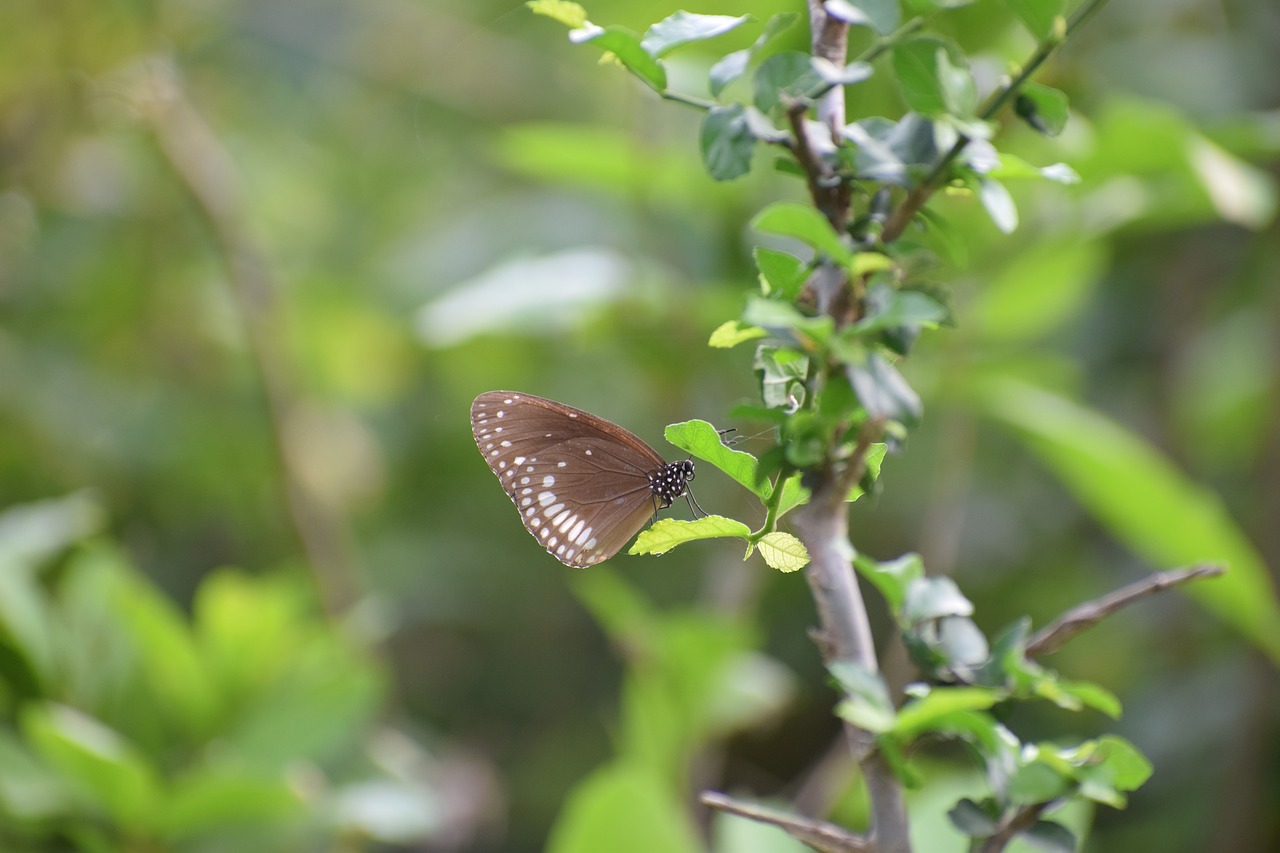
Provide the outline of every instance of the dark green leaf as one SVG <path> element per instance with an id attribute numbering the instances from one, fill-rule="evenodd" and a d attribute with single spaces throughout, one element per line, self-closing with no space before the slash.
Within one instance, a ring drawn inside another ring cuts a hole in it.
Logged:
<path id="1" fill-rule="evenodd" d="M 877 352 L 865 352 L 860 359 L 847 365 L 847 374 L 860 403 L 871 417 L 898 421 L 909 426 L 918 422 L 923 410 L 918 396 L 896 369 Z"/>
<path id="2" fill-rule="evenodd" d="M 1015 101 L 1015 113 L 1038 132 L 1050 137 L 1058 136 L 1066 125 L 1069 113 L 1067 96 L 1059 90 L 1038 83 L 1028 82 L 1020 92 Z"/>
<path id="3" fill-rule="evenodd" d="M 707 15 L 679 11 L 651 27 L 641 41 L 641 46 L 653 57 L 658 58 L 681 46 L 692 42 L 706 40 L 731 31 L 751 18 L 747 15 L 737 17 L 718 15 Z"/>
<path id="4" fill-rule="evenodd" d="M 1039 820 L 1028 829 L 1021 832 L 1018 836 L 1032 846 L 1047 853 L 1075 853 L 1077 846 L 1077 841 L 1074 835 L 1065 827 L 1055 822 L 1043 820 Z"/>
<path id="5" fill-rule="evenodd" d="M 854 165 L 856 176 L 863 179 L 910 187 L 913 178 L 926 172 L 937 158 L 939 151 L 934 122 L 916 113 L 908 113 L 898 123 L 879 117 L 868 118 L 846 126 L 841 133 L 855 146 Z"/>
<path id="6" fill-rule="evenodd" d="M 970 799 L 964 797 L 948 813 L 948 817 L 954 826 L 966 835 L 976 838 L 984 838 L 993 835 L 998 827 L 998 814 L 990 814 L 988 809 L 995 811 L 994 803 L 989 800 L 985 801 L 987 809 Z"/>
<path id="7" fill-rule="evenodd" d="M 775 295 L 784 300 L 793 300 L 800 292 L 808 276 L 808 265 L 789 253 L 758 246 L 753 249 L 753 258 L 760 275 L 764 292 L 768 295 Z"/>
<path id="8" fill-rule="evenodd" d="M 899 26 L 901 15 L 899 0 L 826 0 L 824 7 L 828 14 L 853 26 L 865 26 L 871 28 L 880 35 L 888 35 Z"/>
<path id="9" fill-rule="evenodd" d="M 749 172 L 756 139 L 749 128 L 744 107 L 739 104 L 725 107 L 719 106 L 711 108 L 704 116 L 700 136 L 700 147 L 704 165 L 712 178 L 719 181 L 731 180 Z"/>
<path id="10" fill-rule="evenodd" d="M 915 290 L 898 289 L 885 285 L 885 301 L 852 328 L 860 333 L 900 326 L 936 325 L 948 317 L 947 309 L 930 296 Z"/>
<path id="11" fill-rule="evenodd" d="M 952 116 L 967 120 L 974 116 L 977 105 L 976 87 L 961 53 L 953 43 L 934 36 L 917 36 L 893 47 L 893 65 L 900 90 L 908 106 L 912 111 L 928 116 Z"/>
<path id="12" fill-rule="evenodd" d="M 809 54 L 796 51 L 785 51 L 773 55 L 764 61 L 757 70 L 753 78 L 754 92 L 754 105 L 764 113 L 770 113 L 786 100 L 802 99 L 810 97 L 826 85 L 821 76 L 811 63 Z"/>
<path id="13" fill-rule="evenodd" d="M 570 39 L 576 43 L 590 42 L 603 50 L 609 51 L 629 70 L 635 74 L 655 91 L 661 93 L 666 90 L 667 80 L 665 69 L 641 44 L 639 36 L 626 28 L 617 25 L 604 28 L 591 25 L 570 33 Z"/>

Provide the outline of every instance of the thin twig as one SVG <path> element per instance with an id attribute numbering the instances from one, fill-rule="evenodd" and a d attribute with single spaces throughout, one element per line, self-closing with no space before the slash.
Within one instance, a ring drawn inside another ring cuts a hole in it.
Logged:
<path id="1" fill-rule="evenodd" d="M 1028 805 L 1013 813 L 1000 823 L 996 833 L 986 839 L 981 848 L 981 853 L 1002 853 L 1017 834 L 1033 826 L 1051 803 L 1046 802 Z"/>
<path id="2" fill-rule="evenodd" d="M 214 239 L 227 272 L 231 300 L 240 318 L 251 358 L 261 385 L 284 504 L 300 546 L 314 571 L 328 612 L 337 614 L 353 599 L 354 587 L 349 547 L 340 518 L 307 486 L 288 435 L 290 421 L 297 413 L 288 377 L 287 359 L 278 344 L 282 334 L 277 308 L 276 288 L 267 258 L 243 226 L 248 217 L 238 194 L 238 179 L 230 157 L 208 124 L 187 97 L 171 64 L 155 59 L 144 66 L 132 99 L 144 126 L 150 131 L 167 165 L 194 202 Z"/>
<path id="3" fill-rule="evenodd" d="M 715 791 L 704 791 L 700 796 L 700 802 L 710 808 L 780 828 L 794 838 L 821 853 L 861 853 L 878 849 L 873 841 L 864 836 L 851 833 L 838 825 L 828 822 L 794 815 L 778 810 L 739 800 Z"/>
<path id="4" fill-rule="evenodd" d="M 1074 607 L 1034 634 L 1028 643 L 1026 653 L 1030 658 L 1051 654 L 1076 635 L 1092 627 L 1106 617 L 1151 595 L 1197 579 L 1222 575 L 1226 569 L 1218 565 L 1201 565 L 1186 569 L 1159 572 L 1104 596 Z"/>

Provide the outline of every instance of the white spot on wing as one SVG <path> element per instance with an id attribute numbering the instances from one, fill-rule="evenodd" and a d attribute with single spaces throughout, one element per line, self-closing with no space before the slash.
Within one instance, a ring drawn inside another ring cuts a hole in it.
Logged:
<path id="1" fill-rule="evenodd" d="M 547 506 L 551 504 L 556 500 L 556 496 L 552 492 L 544 491 L 538 494 L 538 501 L 540 505 Z"/>
<path id="2" fill-rule="evenodd" d="M 567 534 L 570 540 L 576 541 L 579 535 L 582 531 L 585 525 L 584 520 L 577 520 L 577 522 L 573 529 Z"/>
<path id="3" fill-rule="evenodd" d="M 525 461 L 527 457 L 521 456 L 515 456 L 512 462 L 516 465 L 522 465 Z"/>
<path id="4" fill-rule="evenodd" d="M 542 483 L 544 487 L 550 487 L 554 485 L 555 481 L 554 476 L 550 475 L 546 475 L 543 479 Z"/>

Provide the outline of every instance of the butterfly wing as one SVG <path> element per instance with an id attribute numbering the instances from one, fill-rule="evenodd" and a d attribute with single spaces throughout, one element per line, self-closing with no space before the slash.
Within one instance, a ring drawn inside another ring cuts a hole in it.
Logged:
<path id="1" fill-rule="evenodd" d="M 586 412 L 547 399 L 518 392 L 494 391 L 478 396 L 471 407 L 472 433 L 482 454 L 519 511 L 524 526 L 555 557 L 571 567 L 585 567 L 608 559 L 624 546 L 656 512 L 648 475 L 664 465 L 662 458 L 642 440 L 617 425 Z"/>

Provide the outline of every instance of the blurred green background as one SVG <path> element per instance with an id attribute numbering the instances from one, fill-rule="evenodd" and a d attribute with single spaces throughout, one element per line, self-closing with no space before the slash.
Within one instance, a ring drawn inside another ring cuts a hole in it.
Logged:
<path id="1" fill-rule="evenodd" d="M 705 340 L 754 286 L 745 221 L 766 202 L 803 195 L 761 155 L 750 178 L 716 186 L 700 172 L 695 111 L 663 102 L 517 3 L 480 0 L 8 0 L 0 6 L 0 508 L 0 847 L 5 850 L 326 849 L 540 851 L 572 787 L 609 758 L 617 742 L 626 645 L 615 620 L 621 599 L 740 625 L 751 713 L 701 729 L 688 782 L 793 798 L 839 732 L 808 629 L 815 622 L 806 586 L 719 542 L 694 543 L 660 559 L 619 557 L 592 578 L 556 564 L 524 532 L 468 435 L 468 404 L 481 390 L 517 388 L 597 411 L 660 447 L 663 424 L 696 417 L 755 433 L 724 414 L 755 391 L 749 349 L 708 350 Z M 1010 124 L 1010 149 L 1039 166 L 1065 160 L 1083 176 L 1081 185 L 1016 184 L 1022 225 L 1006 238 L 963 196 L 937 200 L 957 230 L 938 280 L 954 285 L 960 326 L 928 337 L 905 370 L 925 400 L 925 423 L 884 467 L 881 494 L 854 507 L 854 543 L 879 558 L 920 549 L 934 572 L 953 573 L 992 632 L 1024 612 L 1040 622 L 1157 568 L 1106 523 L 1106 494 L 1080 499 L 983 404 L 987 380 L 1016 378 L 1081 402 L 1136 432 L 1223 506 L 1274 578 L 1280 552 L 1280 236 L 1275 214 L 1280 163 L 1280 8 L 1271 0 L 1113 0 L 1040 77 L 1070 94 L 1075 115 L 1052 143 Z M 1101 812 L 1088 850 L 1280 850 L 1280 725 L 1275 664 L 1223 617 L 1169 593 L 1104 624 L 1053 658 L 1053 665 L 1116 690 L 1128 712 L 1121 722 L 1031 708 L 1011 722 L 1038 737 L 1119 730 L 1152 758 L 1156 775 L 1123 812 Z M 1000 2 L 979 2 L 940 21 L 974 55 L 984 89 L 1034 47 Z M 756 36 L 747 29 L 671 58 L 671 76 L 698 93 L 709 62 Z M 591 19 L 642 30 L 674 9 L 651 0 L 597 0 Z M 757 512 L 724 477 L 698 478 L 702 506 L 758 524 Z M 901 112 L 891 85 L 858 87 L 850 117 Z M 803 4 L 707 0 L 692 11 L 767 16 Z M 797 26 L 777 46 L 802 48 L 808 35 Z M 1119 499 L 1142 486 L 1119 478 L 1108 485 Z"/>

